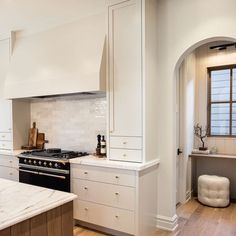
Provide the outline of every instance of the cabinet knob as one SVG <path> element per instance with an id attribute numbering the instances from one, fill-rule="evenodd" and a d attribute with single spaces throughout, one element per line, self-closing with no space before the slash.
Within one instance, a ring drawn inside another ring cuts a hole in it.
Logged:
<path id="1" fill-rule="evenodd" d="M 119 176 L 115 176 L 116 179 L 119 179 Z"/>
<path id="2" fill-rule="evenodd" d="M 12 163 L 12 161 L 9 161 L 9 163 Z"/>
<path id="3" fill-rule="evenodd" d="M 13 173 L 10 173 L 10 175 L 13 175 Z"/>
<path id="4" fill-rule="evenodd" d="M 126 154 L 123 154 L 123 157 L 126 157 Z"/>
<path id="5" fill-rule="evenodd" d="M 5 135 L 2 135 L 2 138 L 5 138 Z"/>
<path id="6" fill-rule="evenodd" d="M 125 145 L 128 143 L 125 141 L 122 143 Z"/>
<path id="7" fill-rule="evenodd" d="M 84 172 L 85 175 L 89 174 L 87 173 L 89 172 Z"/>
<path id="8" fill-rule="evenodd" d="M 117 215 L 114 217 L 117 219 L 120 217 Z"/>
<path id="9" fill-rule="evenodd" d="M 84 190 L 88 190 L 88 188 L 86 187 L 84 187 Z"/>
<path id="10" fill-rule="evenodd" d="M 88 208 L 86 207 L 83 209 L 86 211 L 88 211 Z"/>
<path id="11" fill-rule="evenodd" d="M 117 192 L 114 194 L 118 196 L 119 194 L 119 192 Z"/>

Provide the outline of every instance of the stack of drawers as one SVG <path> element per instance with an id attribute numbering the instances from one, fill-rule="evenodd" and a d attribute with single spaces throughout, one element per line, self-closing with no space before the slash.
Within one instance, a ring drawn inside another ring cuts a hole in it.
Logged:
<path id="1" fill-rule="evenodd" d="M 74 218 L 86 222 L 105 227 L 111 229 L 130 234 L 135 234 L 135 213 L 136 199 L 135 176 L 135 171 L 113 169 L 109 168 L 88 166 L 86 165 L 72 165 L 72 192 L 78 195 L 78 199 L 74 203 Z"/>
<path id="2" fill-rule="evenodd" d="M 11 132 L 0 132 L 0 150 L 5 150 L 9 151 L 13 149 L 12 134 Z"/>
<path id="3" fill-rule="evenodd" d="M 142 162 L 142 138 L 140 137 L 126 137 L 110 136 L 110 160 L 130 161 L 131 162 Z"/>

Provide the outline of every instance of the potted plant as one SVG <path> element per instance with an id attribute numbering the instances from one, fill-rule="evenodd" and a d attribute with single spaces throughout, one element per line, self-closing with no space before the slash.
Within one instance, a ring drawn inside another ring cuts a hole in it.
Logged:
<path id="1" fill-rule="evenodd" d="M 202 147 L 199 147 L 199 150 L 204 151 L 205 151 L 209 148 L 205 147 L 205 143 L 204 140 L 207 136 L 209 133 L 209 129 L 206 125 L 206 128 L 204 129 L 197 123 L 198 124 L 194 126 L 194 133 L 200 140 L 202 144 Z"/>

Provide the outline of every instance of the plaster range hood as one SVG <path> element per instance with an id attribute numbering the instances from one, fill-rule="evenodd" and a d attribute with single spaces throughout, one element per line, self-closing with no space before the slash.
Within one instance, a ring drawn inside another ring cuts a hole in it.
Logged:
<path id="1" fill-rule="evenodd" d="M 16 39 L 5 83 L 4 96 L 9 99 L 36 97 L 71 94 L 88 92 L 99 93 L 105 90 L 106 73 L 105 30 L 105 18 L 104 14 L 90 16 L 77 22 L 68 24 L 49 30 L 35 34 L 17 38 Z"/>

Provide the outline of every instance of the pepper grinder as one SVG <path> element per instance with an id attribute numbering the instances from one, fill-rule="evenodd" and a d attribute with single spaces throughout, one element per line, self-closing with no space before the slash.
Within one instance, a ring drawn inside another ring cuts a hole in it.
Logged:
<path id="1" fill-rule="evenodd" d="M 101 134 L 97 135 L 97 142 L 96 155 L 101 155 L 101 135 L 99 135 Z"/>

